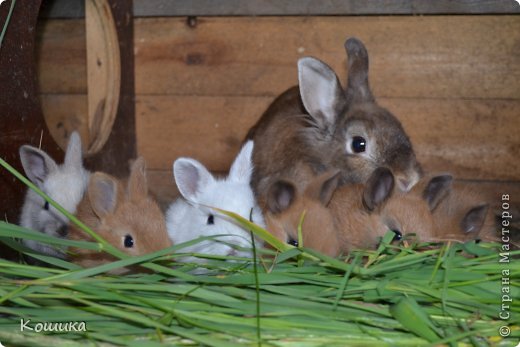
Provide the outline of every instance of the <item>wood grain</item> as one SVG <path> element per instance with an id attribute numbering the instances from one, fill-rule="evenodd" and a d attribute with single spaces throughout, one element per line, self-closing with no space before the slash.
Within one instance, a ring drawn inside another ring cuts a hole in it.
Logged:
<path id="1" fill-rule="evenodd" d="M 183 97 L 161 96 L 138 96 L 136 102 L 136 121 L 138 153 L 144 156 L 150 169 L 170 169 L 174 160 L 181 156 L 193 157 L 208 166 L 212 171 L 226 171 L 238 152 L 241 143 L 248 129 L 255 123 L 257 118 L 270 101 L 270 98 L 238 97 Z"/>
<path id="2" fill-rule="evenodd" d="M 309 1 L 295 0 L 221 0 L 217 2 L 210 0 L 147 0 L 147 1 L 134 1 L 134 9 L 137 16 L 149 16 L 210 15 L 214 16 L 245 15 L 261 16 L 270 15 L 350 15 L 405 14 L 449 14 L 488 13 L 518 13 L 520 9 L 513 3 L 485 0 L 396 0 L 385 2 L 383 6 L 380 0 L 365 0 L 361 1 L 351 0 L 336 1 L 332 0 Z"/>
<path id="3" fill-rule="evenodd" d="M 36 44 L 35 49 L 39 88 L 40 92 L 48 94 L 51 93 L 57 94 L 76 93 L 87 94 L 86 47 L 85 20 L 62 20 L 44 21 L 40 20 L 37 24 L 36 29 Z"/>
<path id="4" fill-rule="evenodd" d="M 42 110 L 45 117 L 45 121 L 51 135 L 62 148 L 66 148 L 70 134 L 74 131 L 78 131 L 80 135 L 83 144 L 89 144 L 88 107 L 87 95 L 75 94 L 48 94 L 41 97 Z"/>
<path id="5" fill-rule="evenodd" d="M 379 97 L 436 98 L 482 98 L 517 99 L 520 93 L 520 16 L 397 16 L 388 17 L 198 17 L 196 27 L 187 26 L 185 18 L 143 18 L 135 20 L 136 93 L 141 94 L 274 96 L 295 83 L 297 78 L 296 59 L 306 55 L 319 57 L 334 68 L 343 81 L 346 75 L 344 41 L 348 36 L 357 36 L 367 45 L 371 61 L 370 79 L 375 95 Z M 81 20 L 46 21 L 41 30 L 39 71 L 40 87 L 43 93 L 86 93 L 86 86 L 84 29 Z"/>
<path id="6" fill-rule="evenodd" d="M 379 103 L 388 108 L 400 119 L 413 144 L 420 161 L 427 170 L 448 171 L 460 178 L 472 179 L 520 180 L 520 163 L 517 158 L 520 150 L 520 140 L 518 136 L 520 100 L 393 99 L 381 98 Z M 226 171 L 239 149 L 240 144 L 250 126 L 254 123 L 271 101 L 270 97 L 228 97 L 138 96 L 136 107 L 138 153 L 144 155 L 151 169 L 171 169 L 172 162 L 179 156 L 195 157 L 214 171 Z"/>
<path id="7" fill-rule="evenodd" d="M 121 78 L 121 57 L 115 20 L 107 0 L 90 0 L 85 3 L 86 17 L 85 16 L 86 27 L 87 53 L 88 117 L 90 140 L 86 147 L 88 154 L 96 153 L 104 146 L 110 135 L 116 116 L 120 96 Z"/>
<path id="8" fill-rule="evenodd" d="M 309 1 L 295 0 L 220 0 L 216 2 L 212 0 L 135 0 L 134 5 L 134 15 L 138 17 L 147 16 L 208 16 L 251 15 L 255 16 L 264 15 L 353 15 L 396 14 L 463 14 L 518 13 L 520 9 L 513 1 L 479 0 L 393 0 L 382 5 L 380 0 L 344 0 L 340 1 L 332 0 Z M 84 0 L 56 0 L 44 3 L 42 15 L 46 18 L 75 18 L 84 16 Z"/>
<path id="9" fill-rule="evenodd" d="M 470 16 L 466 17 L 441 16 L 437 17 L 352 17 L 220 18 L 200 18 L 195 28 L 188 27 L 182 18 L 136 19 L 136 94 L 237 95 L 275 95 L 297 82 L 296 60 L 302 56 L 313 55 L 330 64 L 343 80 L 346 75 L 346 55 L 342 46 L 347 37 L 356 36 L 366 44 L 371 60 L 370 80 L 376 96 L 383 97 L 501 98 L 518 98 L 520 92 L 520 18 L 512 16 L 496 17 Z"/>

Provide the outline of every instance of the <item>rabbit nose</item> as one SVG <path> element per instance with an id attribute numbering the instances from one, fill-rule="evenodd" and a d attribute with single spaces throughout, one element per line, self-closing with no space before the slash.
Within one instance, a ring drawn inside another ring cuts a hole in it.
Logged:
<path id="1" fill-rule="evenodd" d="M 397 181 L 399 189 L 404 192 L 408 192 L 409 191 L 411 187 L 409 186 L 411 185 L 409 181 L 407 179 L 403 178 L 398 178 Z"/>
<path id="2" fill-rule="evenodd" d="M 55 232 L 61 237 L 66 237 L 68 234 L 68 227 L 69 226 L 65 225 L 61 227 Z"/>
<path id="3" fill-rule="evenodd" d="M 402 192 L 406 192 L 410 191 L 417 181 L 413 178 L 401 177 L 397 177 L 397 184 L 399 188 Z"/>
<path id="4" fill-rule="evenodd" d="M 404 192 L 407 192 L 411 190 L 414 185 L 418 182 L 420 178 L 418 172 L 409 171 L 403 175 L 396 175 L 397 184 L 400 190 Z"/>

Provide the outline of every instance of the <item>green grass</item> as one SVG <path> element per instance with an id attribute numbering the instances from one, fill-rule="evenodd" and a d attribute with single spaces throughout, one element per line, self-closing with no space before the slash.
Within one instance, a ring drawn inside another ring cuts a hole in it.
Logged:
<path id="1" fill-rule="evenodd" d="M 14 239 L 25 238 L 51 244 L 79 247 L 112 252 L 102 239 L 96 237 L 96 242 L 74 242 L 57 239 L 0 221 L 0 241 L 22 253 L 36 257 L 50 266 L 44 267 L 0 259 L 0 342 L 7 346 L 93 346 L 116 345 L 139 346 L 183 345 L 232 346 L 402 346 L 438 345 L 487 346 L 516 346 L 520 338 L 520 306 L 517 301 L 520 297 L 520 265 L 517 260 L 506 264 L 498 262 L 497 244 L 390 245 L 391 232 L 383 239 L 379 248 L 373 251 L 359 250 L 345 258 L 335 259 L 303 247 L 295 248 L 271 239 L 267 233 L 244 219 L 236 217 L 244 226 L 280 251 L 257 249 L 255 259 L 208 257 L 207 274 L 193 275 L 193 265 L 177 262 L 185 245 L 201 241 L 196 240 L 140 257 L 120 256 L 121 260 L 94 268 L 83 269 L 69 262 L 33 253 Z M 20 330 L 20 319 L 36 322 L 85 322 L 86 332 L 38 333 Z M 510 303 L 511 318 L 505 322 L 498 317 L 500 311 L 503 268 L 510 271 L 509 295 L 516 300 Z M 140 263 L 148 272 L 123 276 L 106 275 L 109 270 Z M 513 330 L 509 338 L 503 340 L 498 329 L 505 324 Z M 511 258 L 520 256 L 520 251 L 511 252 Z"/>

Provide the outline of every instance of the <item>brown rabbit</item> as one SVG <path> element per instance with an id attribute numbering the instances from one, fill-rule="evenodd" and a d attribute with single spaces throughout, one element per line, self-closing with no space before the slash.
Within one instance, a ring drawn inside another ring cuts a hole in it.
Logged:
<path id="1" fill-rule="evenodd" d="M 97 172 L 91 176 L 86 194 L 78 207 L 77 217 L 94 231 L 115 247 L 132 256 L 144 255 L 167 247 L 172 244 L 167 234 L 164 216 L 156 202 L 148 196 L 148 192 L 144 160 L 141 156 L 132 164 L 129 180 L 123 182 L 105 173 Z M 71 257 L 72 261 L 84 267 L 92 267 L 116 260 L 116 258 L 106 253 L 80 249 L 73 249 Z M 70 231 L 70 239 L 93 241 L 90 237 L 74 225 Z M 126 268 L 114 273 L 121 273 L 130 271 Z"/>
<path id="2" fill-rule="evenodd" d="M 498 241 L 497 224 L 496 226 L 495 217 L 486 198 L 480 193 L 468 187 L 460 182 L 456 182 L 450 189 L 446 190 L 446 195 L 432 212 L 435 225 L 435 231 L 433 239 L 443 241 L 452 240 L 459 241 L 480 240 L 488 242 L 493 242 Z M 413 189 L 409 194 L 418 194 L 423 189 L 425 180 L 421 180 Z M 435 181 L 434 177 L 431 181 Z"/>
<path id="3" fill-rule="evenodd" d="M 302 212 L 306 211 L 302 227 L 303 243 L 305 247 L 311 248 L 331 256 L 349 252 L 352 248 L 375 248 L 380 237 L 390 230 L 394 231 L 397 240 L 406 234 L 415 233 L 421 241 L 430 241 L 435 233 L 435 226 L 431 212 L 444 198 L 450 187 L 452 178 L 448 175 L 438 176 L 431 179 L 421 194 L 397 192 L 393 193 L 395 180 L 390 170 L 386 168 L 378 168 L 372 174 L 365 185 L 357 184 L 338 187 L 340 175 L 338 171 L 327 172 L 313 179 L 301 195 L 297 194 L 293 184 L 283 181 L 276 182 L 270 189 L 268 195 L 268 211 L 265 217 L 268 230 L 281 240 L 295 245 L 297 238 L 297 228 Z"/>
<path id="4" fill-rule="evenodd" d="M 297 190 L 301 192 L 314 176 L 327 170 L 340 169 L 340 184 L 349 183 L 363 183 L 378 166 L 388 166 L 397 177 L 397 186 L 404 191 L 408 191 L 419 179 L 422 173 L 421 167 L 417 161 L 410 141 L 398 120 L 388 111 L 377 104 L 371 92 L 368 81 L 368 54 L 363 43 L 355 38 L 346 40 L 345 46 L 348 56 L 349 73 L 347 90 L 343 91 L 339 81 L 333 70 L 323 62 L 309 57 L 298 60 L 299 88 L 293 86 L 275 100 L 247 136 L 255 141 L 255 149 L 253 154 L 254 170 L 252 180 L 252 186 L 259 199 L 262 209 L 266 207 L 266 192 L 273 183 L 280 180 L 289 180 L 297 183 Z"/>

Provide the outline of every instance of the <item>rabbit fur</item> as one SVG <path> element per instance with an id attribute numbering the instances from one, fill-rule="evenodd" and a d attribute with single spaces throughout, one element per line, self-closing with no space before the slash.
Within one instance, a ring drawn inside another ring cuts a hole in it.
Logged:
<path id="1" fill-rule="evenodd" d="M 37 148 L 27 145 L 21 146 L 19 152 L 22 165 L 27 176 L 34 184 L 71 214 L 75 214 L 78 205 L 82 199 L 87 186 L 90 174 L 83 166 L 81 140 L 78 132 L 73 132 L 70 137 L 63 164 L 59 165 L 45 152 Z M 53 236 L 63 238 L 67 237 L 69 220 L 32 190 L 28 188 L 21 212 L 20 221 L 21 226 Z M 61 258 L 65 257 L 64 249 L 40 243 L 36 241 L 24 239 L 23 244 L 32 249 L 45 254 Z"/>
<path id="2" fill-rule="evenodd" d="M 286 181 L 278 181 L 269 189 L 268 210 L 265 216 L 268 230 L 281 240 L 294 245 L 297 240 L 297 228 L 303 211 L 306 211 L 302 226 L 303 245 L 331 256 L 337 256 L 348 252 L 355 248 L 376 248 L 380 238 L 389 230 L 395 231 L 397 240 L 407 234 L 414 233 L 422 241 L 431 241 L 436 238 L 436 227 L 432 212 L 445 198 L 451 186 L 452 177 L 448 175 L 437 176 L 428 181 L 422 191 L 415 190 L 407 193 L 394 189 L 395 178 L 388 168 L 378 168 L 372 174 L 365 185 L 357 184 L 339 186 L 340 172 L 336 170 L 327 172 L 318 176 L 311 181 L 302 194 L 298 194 L 294 185 Z"/>
<path id="3" fill-rule="evenodd" d="M 168 209 L 166 215 L 168 233 L 172 241 L 177 244 L 205 236 L 216 236 L 211 240 L 205 240 L 196 244 L 183 248 L 181 252 L 207 254 L 225 256 L 234 256 L 251 257 L 251 237 L 250 232 L 244 229 L 229 217 L 223 215 L 212 209 L 214 207 L 234 212 L 260 226 L 265 226 L 263 217 L 250 186 L 252 167 L 251 157 L 254 145 L 252 141 L 247 141 L 232 164 L 228 177 L 221 179 L 216 178 L 199 162 L 190 158 L 179 158 L 174 162 L 173 169 L 174 177 L 181 196 Z M 206 261 L 196 257 L 186 257 L 185 260 L 201 263 Z M 257 245 L 261 247 L 261 242 L 255 238 Z"/>
<path id="4" fill-rule="evenodd" d="M 99 235 L 118 249 L 132 256 L 144 255 L 171 246 L 171 242 L 166 231 L 166 226 L 164 216 L 156 202 L 149 195 L 144 160 L 141 156 L 133 162 L 128 180 L 123 181 L 102 172 L 95 172 L 91 177 L 85 196 L 78 206 L 77 217 Z M 116 258 L 107 253 L 101 253 L 96 251 L 81 249 L 73 249 L 69 256 L 72 261 L 84 267 L 92 267 L 116 260 Z M 91 241 L 91 237 L 85 233 L 75 225 L 71 225 L 69 238 L 73 240 L 82 240 Z M 121 268 L 112 273 L 124 273 L 134 270 L 127 268 Z"/>
<path id="5" fill-rule="evenodd" d="M 254 170 L 252 180 L 252 186 L 264 211 L 266 207 L 266 193 L 271 184 L 279 180 L 290 180 L 297 184 L 297 188 L 300 193 L 313 177 L 328 170 L 340 169 L 340 184 L 351 183 L 364 183 L 375 169 L 380 166 L 390 167 L 396 179 L 397 186 L 404 191 L 409 191 L 422 175 L 422 169 L 416 158 L 412 145 L 400 123 L 389 111 L 379 106 L 373 97 L 368 81 L 368 54 L 362 42 L 354 37 L 346 41 L 345 46 L 348 56 L 349 73 L 347 89 L 343 90 L 337 76 L 331 68 L 319 60 L 311 57 L 301 58 L 298 63 L 299 88 L 292 87 L 277 98 L 248 133 L 247 138 L 255 140 L 255 149 L 253 155 Z"/>

